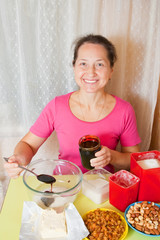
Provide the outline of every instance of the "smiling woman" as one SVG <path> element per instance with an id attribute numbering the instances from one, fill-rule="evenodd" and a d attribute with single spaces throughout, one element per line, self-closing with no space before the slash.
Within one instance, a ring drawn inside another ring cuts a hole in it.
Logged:
<path id="1" fill-rule="evenodd" d="M 100 35 L 94 35 L 90 34 L 81 38 L 77 41 L 75 46 L 73 64 L 75 80 L 80 90 L 56 97 L 49 102 L 29 131 L 16 146 L 14 153 L 10 158 L 9 163 L 5 163 L 5 167 L 11 177 L 18 177 L 20 170 L 17 164 L 24 165 L 29 163 L 40 147 L 44 143 L 54 130 L 56 131 L 59 143 L 59 158 L 67 160 L 72 162 L 79 166 L 84 173 L 86 170 L 81 163 L 78 145 L 79 139 L 83 136 L 89 134 L 99 137 L 101 144 L 101 149 L 95 154 L 95 158 L 90 160 L 91 166 L 96 168 L 103 167 L 114 173 L 114 167 L 118 168 L 129 169 L 130 165 L 130 153 L 139 151 L 140 138 L 138 134 L 135 115 L 132 106 L 127 102 L 117 97 L 106 92 L 105 88 L 112 75 L 114 64 L 116 60 L 116 51 L 114 45 L 107 39 Z M 115 151 L 119 141 L 121 145 L 121 152 Z"/>

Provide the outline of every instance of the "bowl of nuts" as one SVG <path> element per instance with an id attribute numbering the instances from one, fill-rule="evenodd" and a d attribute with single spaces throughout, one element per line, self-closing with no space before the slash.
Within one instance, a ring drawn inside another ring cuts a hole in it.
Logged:
<path id="1" fill-rule="evenodd" d="M 160 205 L 153 202 L 145 201 L 140 201 L 131 204 L 126 208 L 125 213 L 125 218 L 129 226 L 134 230 L 142 234 L 147 236 L 156 237 L 160 236 Z"/>
<path id="2" fill-rule="evenodd" d="M 127 235 L 128 231 L 128 227 L 127 223 L 123 217 L 118 212 L 108 209 L 102 208 L 98 208 L 87 212 L 83 217 L 84 222 L 87 228 L 90 233 L 85 240 L 95 240 L 99 239 L 108 240 L 123 240 Z"/>

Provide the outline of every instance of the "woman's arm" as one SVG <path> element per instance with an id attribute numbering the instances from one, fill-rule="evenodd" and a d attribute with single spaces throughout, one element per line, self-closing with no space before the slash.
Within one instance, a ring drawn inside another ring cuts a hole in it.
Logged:
<path id="1" fill-rule="evenodd" d="M 41 138 L 35 135 L 30 132 L 28 132 L 20 141 L 16 146 L 14 150 L 14 154 L 10 157 L 8 163 L 5 163 L 4 166 L 7 172 L 10 177 L 14 178 L 18 177 L 20 173 L 22 171 L 19 167 L 18 169 L 18 164 L 24 166 L 28 165 L 30 162 L 32 158 L 38 150 L 41 145 L 46 141 L 46 138 Z"/>
<path id="2" fill-rule="evenodd" d="M 111 159 L 110 163 L 115 167 L 119 169 L 124 169 L 129 170 L 130 168 L 130 157 L 131 153 L 135 152 L 139 152 L 140 151 L 139 146 L 140 145 L 134 145 L 136 146 L 126 147 L 122 147 L 121 152 L 116 151 L 112 150 L 110 150 L 111 152 Z"/>
<path id="3" fill-rule="evenodd" d="M 126 147 L 122 147 L 121 152 L 115 151 L 117 150 L 112 150 L 104 146 L 102 146 L 102 149 L 94 155 L 97 157 L 91 160 L 91 166 L 96 167 L 94 168 L 104 167 L 109 164 L 111 164 L 116 168 L 120 169 L 124 169 L 129 170 L 130 168 L 130 157 L 131 153 L 135 152 L 139 152 L 139 145 L 134 145 L 136 146 Z"/>
<path id="4" fill-rule="evenodd" d="M 20 156 L 24 159 L 21 159 L 25 162 L 21 162 L 22 164 L 26 165 L 30 162 L 32 158 L 36 153 L 41 145 L 46 141 L 46 138 L 42 138 L 37 136 L 30 132 L 28 132 L 21 140 L 16 146 L 14 151 L 14 155 L 19 156 Z"/>

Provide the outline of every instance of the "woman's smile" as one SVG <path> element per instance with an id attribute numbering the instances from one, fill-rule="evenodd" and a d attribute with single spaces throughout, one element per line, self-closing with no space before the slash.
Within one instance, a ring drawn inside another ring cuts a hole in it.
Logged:
<path id="1" fill-rule="evenodd" d="M 82 79 L 85 83 L 92 84 L 99 82 L 98 81 L 98 79 L 88 79 L 84 78 Z"/>

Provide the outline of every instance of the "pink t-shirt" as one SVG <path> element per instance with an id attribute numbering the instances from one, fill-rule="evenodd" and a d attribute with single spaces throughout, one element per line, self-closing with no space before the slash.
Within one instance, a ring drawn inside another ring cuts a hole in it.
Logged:
<path id="1" fill-rule="evenodd" d="M 106 146 L 114 151 L 119 141 L 122 146 L 133 146 L 141 142 L 137 129 L 136 122 L 135 114 L 133 109 L 131 105 L 127 102 L 114 95 L 116 102 L 115 106 L 111 113 L 104 118 L 98 121 L 94 122 L 86 122 L 81 120 L 74 116 L 70 109 L 69 104 L 69 98 L 72 93 L 68 93 L 68 94 L 56 97 L 47 104 L 34 124 L 30 129 L 32 133 L 42 138 L 48 138 L 54 130 L 56 131 L 59 143 L 59 159 L 64 159 L 73 162 L 81 168 L 82 172 L 88 171 L 82 166 L 79 152 L 79 148 L 78 143 L 80 138 L 84 135 L 95 135 L 99 137 L 102 145 Z M 113 172 L 113 167 L 109 164 L 106 169 Z"/>

